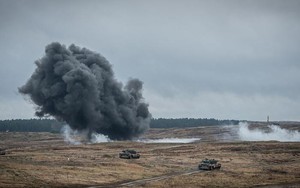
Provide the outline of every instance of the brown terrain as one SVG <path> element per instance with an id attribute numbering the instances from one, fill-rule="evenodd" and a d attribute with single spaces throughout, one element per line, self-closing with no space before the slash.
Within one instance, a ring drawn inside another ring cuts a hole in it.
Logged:
<path id="1" fill-rule="evenodd" d="M 73 145 L 66 143 L 61 134 L 43 133 L 0 133 L 0 148 L 5 150 L 5 155 L 0 155 L 0 187 L 155 187 L 159 188 L 166 187 L 300 187 L 300 142 L 256 141 L 240 141 L 236 132 L 232 131 L 232 127 L 226 126 L 211 126 L 206 127 L 179 129 L 151 129 L 144 135 L 142 139 L 177 138 L 201 138 L 201 140 L 191 143 L 147 143 L 131 141 L 117 141 L 104 143 Z M 206 158 L 218 159 L 222 166 L 220 170 L 206 171 L 201 171 L 197 169 L 199 162 Z M 125 149 L 134 149 L 141 153 L 141 159 L 119 159 L 118 153 Z M 299 131 L 300 125 L 296 123 L 281 123 L 280 126 L 293 131 Z M 254 122 L 249 128 L 269 132 L 268 127 L 264 124 Z"/>

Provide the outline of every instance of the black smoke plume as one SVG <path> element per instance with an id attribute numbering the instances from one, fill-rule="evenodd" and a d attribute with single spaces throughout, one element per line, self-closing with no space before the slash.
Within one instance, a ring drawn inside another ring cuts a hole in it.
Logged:
<path id="1" fill-rule="evenodd" d="M 148 105 L 143 101 L 142 90 L 143 83 L 137 79 L 132 79 L 124 86 L 115 79 L 111 64 L 102 56 L 85 48 L 78 47 L 73 44 L 67 48 L 59 43 L 55 42 L 46 46 L 45 52 L 45 56 L 35 62 L 37 68 L 25 85 L 19 88 L 19 92 L 26 95 L 29 95 L 31 100 L 37 105 L 36 115 L 40 117 L 51 115 L 60 121 L 65 121 L 74 130 L 83 131 L 87 130 L 89 139 L 93 132 L 99 133 L 107 135 L 111 139 L 123 140 L 130 139 L 137 137 L 145 131 L 149 126 L 151 115 L 148 110 Z"/>

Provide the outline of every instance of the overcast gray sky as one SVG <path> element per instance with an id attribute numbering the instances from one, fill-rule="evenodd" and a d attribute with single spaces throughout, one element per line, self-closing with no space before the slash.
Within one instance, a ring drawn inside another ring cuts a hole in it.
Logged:
<path id="1" fill-rule="evenodd" d="M 155 118 L 162 117 L 170 118 L 183 117 L 231 119 L 264 120 L 269 115 L 271 120 L 300 120 L 300 0 L 237 0 L 177 1 L 171 0 L 167 1 L 157 0 L 152 1 L 128 0 L 86 1 L 0 0 L 0 50 L 1 54 L 0 85 L 0 119 L 30 118 L 34 117 L 34 105 L 24 99 L 17 91 L 17 87 L 24 85 L 35 69 L 34 61 L 42 57 L 47 44 L 56 41 L 68 46 L 73 43 L 77 45 L 100 53 L 109 60 L 119 81 L 125 82 L 130 78 L 138 78 L 144 82 L 144 96 L 150 107 L 150 111 Z"/>

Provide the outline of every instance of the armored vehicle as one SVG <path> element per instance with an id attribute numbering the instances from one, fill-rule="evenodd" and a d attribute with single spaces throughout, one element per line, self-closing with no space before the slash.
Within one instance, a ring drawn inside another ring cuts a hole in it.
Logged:
<path id="1" fill-rule="evenodd" d="M 217 160 L 213 159 L 205 159 L 198 165 L 198 169 L 201 170 L 208 170 L 219 169 L 221 168 L 221 164 L 220 163 L 219 164 Z"/>
<path id="2" fill-rule="evenodd" d="M 140 158 L 140 154 L 138 153 L 134 150 L 123 150 L 120 154 L 119 152 L 119 157 L 122 158 L 129 159 L 133 158 L 137 159 Z"/>

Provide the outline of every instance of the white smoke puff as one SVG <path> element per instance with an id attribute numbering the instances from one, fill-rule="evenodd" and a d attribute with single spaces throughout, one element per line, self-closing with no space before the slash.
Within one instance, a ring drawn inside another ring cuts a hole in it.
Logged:
<path id="1" fill-rule="evenodd" d="M 149 143 L 190 143 L 200 140 L 200 138 L 165 138 L 161 139 L 152 139 L 138 140 L 138 142 Z"/>
<path id="2" fill-rule="evenodd" d="M 91 143 L 100 143 L 107 142 L 111 142 L 111 141 L 108 136 L 102 134 L 92 133 L 91 138 Z"/>
<path id="3" fill-rule="evenodd" d="M 78 132 L 77 131 L 73 131 L 68 125 L 64 125 L 61 130 L 61 132 L 64 138 L 64 141 L 71 144 L 76 145 L 78 145 L 83 144 L 81 142 L 75 139 L 75 138 L 78 134 Z"/>
<path id="4" fill-rule="evenodd" d="M 285 129 L 282 128 L 276 125 L 269 125 L 267 126 L 271 129 L 270 130 L 269 132 L 262 132 L 264 131 L 257 129 L 251 130 L 247 127 L 250 126 L 246 123 L 240 123 L 239 126 L 238 133 L 240 140 L 249 141 L 268 141 L 273 140 L 285 142 L 299 142 L 300 140 L 300 132 L 298 131 L 293 131 Z"/>

